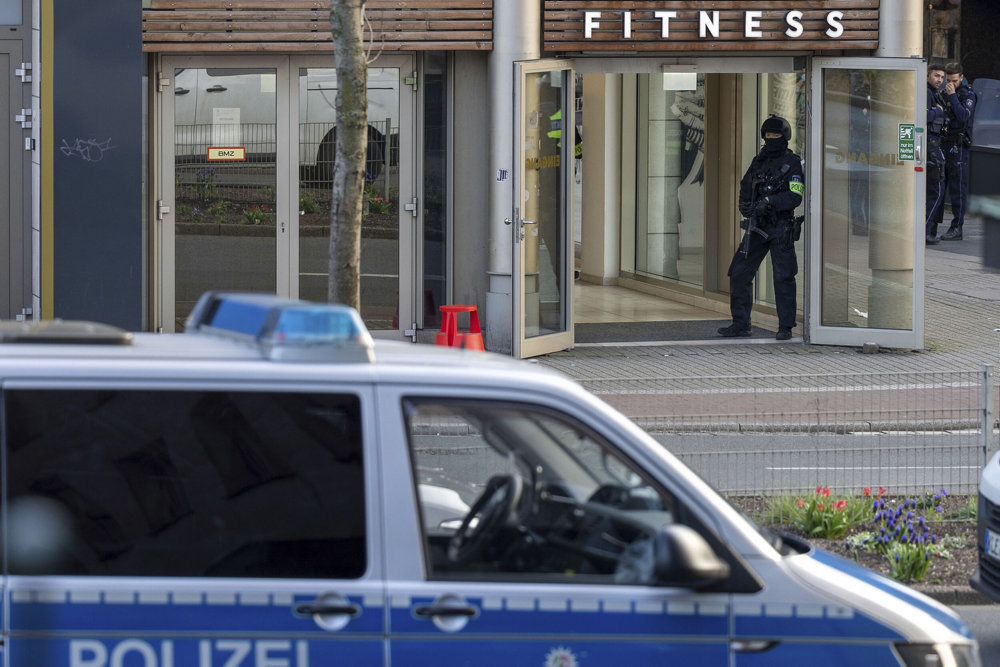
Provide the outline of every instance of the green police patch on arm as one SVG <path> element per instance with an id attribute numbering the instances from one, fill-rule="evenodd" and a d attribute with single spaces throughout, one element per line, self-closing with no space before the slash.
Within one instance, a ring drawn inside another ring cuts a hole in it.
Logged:
<path id="1" fill-rule="evenodd" d="M 790 191 L 802 196 L 804 195 L 805 186 L 803 182 L 794 180 L 789 183 L 789 187 Z"/>

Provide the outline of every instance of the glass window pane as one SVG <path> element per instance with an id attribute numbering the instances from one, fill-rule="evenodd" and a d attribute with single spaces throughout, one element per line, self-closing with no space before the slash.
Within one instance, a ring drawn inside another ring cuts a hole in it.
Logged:
<path id="1" fill-rule="evenodd" d="M 187 317 L 200 295 L 209 290 L 275 292 L 277 283 L 276 200 L 276 72 L 272 69 L 208 69 L 176 69 L 174 86 L 175 232 L 175 306 L 176 330 L 181 331 Z M 232 150 L 231 158 L 221 149 Z"/>
<path id="2" fill-rule="evenodd" d="M 640 160 L 638 172 L 636 254 L 636 269 L 639 274 L 673 281 L 700 288 L 703 284 L 705 210 L 704 189 L 705 75 L 660 74 L 639 76 L 646 102 L 640 110 L 639 136 Z"/>
<path id="3" fill-rule="evenodd" d="M 11 390 L 5 391 L 8 518 L 8 571 L 14 574 L 71 574 L 76 575 L 358 578 L 366 571 L 365 504 L 359 400 L 356 396 L 183 391 Z M 36 547 L 28 554 L 18 549 L 18 525 L 26 525 Z M 40 546 L 34 525 L 55 527 Z"/>
<path id="4" fill-rule="evenodd" d="M 0 25 L 12 25 L 14 26 L 21 25 L 23 20 L 22 7 L 22 0 L 0 0 Z"/>
<path id="5" fill-rule="evenodd" d="M 897 159 L 899 124 L 913 123 L 914 77 L 911 71 L 828 69 L 823 72 L 824 103 L 823 114 L 823 213 L 821 277 L 821 321 L 824 326 L 862 327 L 909 330 L 913 327 L 913 254 L 915 226 L 913 165 Z"/>
<path id="6" fill-rule="evenodd" d="M 412 400 L 407 406 L 409 439 L 421 511 L 429 573 L 432 578 L 539 580 L 568 583 L 652 584 L 651 535 L 675 519 L 674 500 L 646 482 L 636 469 L 580 424 L 561 415 L 521 405 L 463 401 Z"/>
<path id="7" fill-rule="evenodd" d="M 524 91 L 524 185 L 522 218 L 533 223 L 525 225 L 523 276 L 524 337 L 528 338 L 567 330 L 566 287 L 563 283 L 566 248 L 566 213 L 565 170 L 572 167 L 572 159 L 566 159 L 574 142 L 572 128 L 567 129 L 564 120 L 564 91 L 569 82 L 566 70 L 525 74 Z"/>
<path id="8" fill-rule="evenodd" d="M 440 328 L 440 305 L 447 303 L 447 226 L 448 206 L 447 175 L 448 135 L 447 131 L 448 57 L 443 51 L 424 55 L 423 86 L 424 111 L 423 118 L 423 248 L 423 289 L 422 304 L 424 329 Z"/>
<path id="9" fill-rule="evenodd" d="M 368 135 L 361 239 L 361 315 L 369 329 L 395 329 L 399 286 L 399 171 L 398 166 L 399 126 L 399 69 L 368 67 Z M 300 68 L 299 73 L 299 183 L 298 200 L 300 237 L 299 248 L 299 296 L 307 300 L 327 302 L 329 271 L 329 238 L 335 142 L 337 80 L 335 68 Z"/>

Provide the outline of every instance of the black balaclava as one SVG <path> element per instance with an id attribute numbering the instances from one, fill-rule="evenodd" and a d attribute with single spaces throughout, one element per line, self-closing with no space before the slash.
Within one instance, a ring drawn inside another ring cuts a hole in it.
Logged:
<path id="1" fill-rule="evenodd" d="M 764 145 L 761 150 L 761 153 L 769 157 L 781 155 L 785 153 L 788 147 L 788 140 L 783 137 L 767 139 L 764 140 Z"/>

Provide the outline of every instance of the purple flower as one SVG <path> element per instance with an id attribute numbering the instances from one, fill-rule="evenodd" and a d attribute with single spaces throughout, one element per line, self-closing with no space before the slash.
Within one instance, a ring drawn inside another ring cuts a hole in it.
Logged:
<path id="1" fill-rule="evenodd" d="M 939 513 L 942 513 L 943 511 L 943 507 L 940 505 L 939 505 L 935 507 L 935 511 Z"/>

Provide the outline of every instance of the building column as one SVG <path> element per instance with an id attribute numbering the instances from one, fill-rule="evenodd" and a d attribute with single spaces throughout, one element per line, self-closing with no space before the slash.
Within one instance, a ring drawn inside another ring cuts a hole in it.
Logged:
<path id="1" fill-rule="evenodd" d="M 504 0 L 493 5 L 493 28 L 494 48 L 489 57 L 488 70 L 490 97 L 488 121 L 483 130 L 490 133 L 489 179 L 489 238 L 488 269 L 489 283 L 483 320 L 485 337 L 491 351 L 508 354 L 512 352 L 514 319 L 512 291 L 513 242 L 512 237 L 514 226 L 505 224 L 504 219 L 513 217 L 513 179 L 514 65 L 514 61 L 539 58 L 541 54 L 541 0 Z M 506 174 L 505 181 L 499 174 Z"/>

